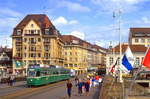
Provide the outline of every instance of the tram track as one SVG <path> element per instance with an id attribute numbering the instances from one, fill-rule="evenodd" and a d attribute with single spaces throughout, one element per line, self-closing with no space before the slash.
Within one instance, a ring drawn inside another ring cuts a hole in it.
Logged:
<path id="1" fill-rule="evenodd" d="M 4 96 L 0 96 L 0 99 L 29 99 L 26 97 L 30 97 L 39 94 L 37 93 L 42 93 L 50 89 L 54 89 L 60 87 L 64 84 L 65 81 L 60 81 L 62 82 L 52 83 L 45 86 L 42 86 L 34 88 L 24 88 L 26 89 L 16 91 L 12 93 L 8 94 Z M 21 97 L 23 98 L 20 98 Z"/>

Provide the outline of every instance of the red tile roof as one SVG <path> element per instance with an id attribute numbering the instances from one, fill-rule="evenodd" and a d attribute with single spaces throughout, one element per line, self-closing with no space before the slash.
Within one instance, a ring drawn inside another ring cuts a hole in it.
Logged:
<path id="1" fill-rule="evenodd" d="M 31 15 L 27 15 L 16 27 L 16 28 L 20 29 L 18 28 L 23 29 L 30 20 L 34 20 L 40 27 L 41 28 L 49 28 L 53 25 L 52 24 L 48 17 L 44 14 L 29 14 Z"/>
<path id="2" fill-rule="evenodd" d="M 130 48 L 132 52 L 146 52 L 147 49 L 148 48 L 143 45 L 129 45 Z M 113 49 L 110 50 L 113 50 L 115 52 L 120 52 L 120 45 L 115 46 Z M 126 50 L 128 46 L 127 44 L 122 44 L 122 52 L 124 53 Z"/>
<path id="3" fill-rule="evenodd" d="M 71 35 L 62 35 L 62 39 L 66 45 L 80 45 L 90 49 L 91 47 L 91 49 L 94 48 L 98 50 L 99 49 L 106 50 L 106 49 L 101 47 L 97 45 L 94 45 L 90 43 L 75 36 Z"/>
<path id="4" fill-rule="evenodd" d="M 135 37 L 139 37 L 138 34 L 143 34 L 141 35 L 139 36 L 141 37 L 147 37 L 148 35 L 146 34 L 150 34 L 150 28 L 130 28 L 130 36 Z"/>
<path id="5" fill-rule="evenodd" d="M 55 35 L 60 35 L 60 33 L 58 31 L 49 19 L 45 14 L 31 14 L 29 15 L 28 15 L 14 28 L 13 35 L 16 35 L 16 31 L 17 29 L 21 29 L 21 33 L 23 29 L 26 25 L 27 25 L 30 20 L 31 20 L 35 21 L 40 28 L 41 28 L 42 32 L 43 33 L 44 33 L 44 29 L 50 29 L 50 32 Z"/>

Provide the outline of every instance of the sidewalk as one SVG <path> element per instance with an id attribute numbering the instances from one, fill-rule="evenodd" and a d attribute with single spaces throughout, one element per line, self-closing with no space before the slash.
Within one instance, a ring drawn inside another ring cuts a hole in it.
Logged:
<path id="1" fill-rule="evenodd" d="M 73 87 L 72 94 L 71 98 L 70 98 L 67 96 L 62 97 L 61 99 L 99 99 L 99 90 L 100 90 L 99 86 L 95 87 L 90 88 L 89 94 L 87 97 L 85 92 L 81 95 L 82 96 L 78 95 L 78 92 L 77 87 Z"/>
<path id="2" fill-rule="evenodd" d="M 16 87 L 19 86 L 27 84 L 26 83 L 26 81 L 18 81 L 20 82 L 16 82 L 12 85 L 14 86 L 10 86 L 6 83 L 4 84 L 0 84 L 0 89 L 12 87 Z"/>

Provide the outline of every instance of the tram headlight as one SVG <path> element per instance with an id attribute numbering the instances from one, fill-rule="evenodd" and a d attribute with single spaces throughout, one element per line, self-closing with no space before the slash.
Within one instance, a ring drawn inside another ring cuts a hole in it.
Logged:
<path id="1" fill-rule="evenodd" d="M 34 81 L 32 79 L 29 81 Z"/>

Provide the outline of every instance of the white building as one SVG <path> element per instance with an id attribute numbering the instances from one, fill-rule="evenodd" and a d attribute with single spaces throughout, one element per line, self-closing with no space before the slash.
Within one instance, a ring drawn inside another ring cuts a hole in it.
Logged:
<path id="1" fill-rule="evenodd" d="M 107 51 L 106 60 L 106 70 L 107 74 L 108 74 L 111 68 L 115 63 L 117 59 L 118 58 L 119 58 L 117 62 L 116 68 L 117 67 L 119 67 L 120 63 L 120 46 L 118 45 L 113 48 L 109 49 L 108 53 Z M 135 68 L 136 68 L 140 66 L 143 59 L 146 51 L 147 49 L 148 48 L 144 46 L 146 45 L 129 45 L 130 48 L 132 52 L 134 57 L 135 57 L 135 66 L 134 64 Z M 122 58 L 128 46 L 128 44 L 122 44 Z"/>

